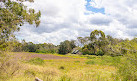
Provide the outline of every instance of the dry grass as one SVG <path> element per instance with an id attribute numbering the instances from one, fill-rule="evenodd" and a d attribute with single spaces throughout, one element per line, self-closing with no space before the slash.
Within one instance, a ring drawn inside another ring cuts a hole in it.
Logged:
<path id="1" fill-rule="evenodd" d="M 69 59 L 52 59 L 44 60 L 44 64 L 40 65 L 29 63 L 28 63 L 24 61 L 20 61 L 20 63 L 22 67 L 17 75 L 12 78 L 8 79 L 8 81 L 34 81 L 35 77 L 39 77 L 41 79 L 45 81 L 114 81 L 115 79 L 116 68 L 114 66 L 106 65 L 101 65 L 97 63 L 95 64 L 87 64 L 85 63 L 91 59 L 86 59 L 84 56 L 84 58 L 80 56 L 74 56 L 74 59 L 73 56 L 69 56 Z M 59 54 L 58 56 L 60 56 Z M 65 55 L 64 57 L 66 57 Z M 78 58 L 75 58 L 76 57 Z"/>

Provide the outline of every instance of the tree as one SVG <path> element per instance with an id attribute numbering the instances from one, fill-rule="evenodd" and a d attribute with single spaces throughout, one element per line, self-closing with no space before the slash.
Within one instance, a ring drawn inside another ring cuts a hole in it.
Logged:
<path id="1" fill-rule="evenodd" d="M 36 25 L 36 27 L 38 27 L 40 23 L 39 17 L 41 16 L 41 12 L 40 11 L 36 13 L 34 9 L 31 9 L 27 10 L 27 8 L 24 4 L 23 6 L 23 1 L 25 0 L 12 1 L 14 0 L 0 0 L 1 3 L 3 3 L 3 6 L 0 6 L 0 49 L 6 50 L 5 49 L 8 45 L 8 43 L 7 42 L 13 39 L 14 39 L 14 33 L 15 31 L 19 31 L 20 27 L 25 23 L 23 22 L 29 22 L 27 23 L 31 24 L 35 23 Z M 28 0 L 31 2 L 33 2 L 33 0 Z"/>
<path id="2" fill-rule="evenodd" d="M 107 44 L 107 43 L 104 32 L 100 30 L 96 30 L 92 31 L 90 35 L 91 45 L 94 50 L 94 55 L 96 52 L 98 48 L 100 50 L 98 51 L 103 51 L 103 49 Z"/>
<path id="3" fill-rule="evenodd" d="M 59 54 L 66 54 L 71 52 L 73 48 L 77 47 L 76 46 L 74 42 L 75 41 L 71 41 L 65 40 L 65 41 L 60 43 L 59 50 Z"/>
<path id="4" fill-rule="evenodd" d="M 87 37 L 77 37 L 78 42 L 78 46 L 82 46 L 81 47 L 85 45 L 89 44 L 90 40 L 89 39 L 91 38 Z"/>
<path id="5" fill-rule="evenodd" d="M 0 0 L 0 55 L 2 55 L 2 54 L 6 57 L 2 58 L 1 56 L 0 60 L 0 67 L 1 65 L 0 72 L 0 80 L 3 79 L 12 77 L 20 68 L 19 64 L 17 63 L 17 59 L 16 61 L 12 59 L 11 61 L 10 56 L 5 56 L 7 55 L 2 53 L 4 52 L 2 51 L 6 51 L 7 48 L 10 44 L 11 40 L 14 40 L 15 37 L 14 34 L 15 31 L 19 31 L 20 27 L 25 23 L 23 22 L 29 22 L 27 23 L 31 24 L 35 23 L 36 25 L 36 27 L 38 27 L 40 23 L 40 20 L 39 19 L 41 15 L 40 11 L 36 13 L 34 9 L 31 9 L 27 10 L 27 8 L 24 4 L 23 6 L 23 1 L 29 1 L 27 0 Z M 33 2 L 33 0 L 28 0 L 31 2 Z"/>
<path id="6" fill-rule="evenodd" d="M 75 40 L 71 40 L 70 43 L 70 45 L 72 49 L 76 47 L 75 42 Z"/>

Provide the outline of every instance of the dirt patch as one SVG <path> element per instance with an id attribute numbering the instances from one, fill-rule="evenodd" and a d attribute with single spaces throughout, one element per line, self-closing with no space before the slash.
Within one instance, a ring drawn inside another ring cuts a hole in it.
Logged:
<path id="1" fill-rule="evenodd" d="M 38 56 L 38 58 L 50 60 L 51 59 L 69 59 L 71 57 L 63 57 L 55 55 L 49 54 L 43 54 L 29 53 L 25 53 L 15 52 L 17 53 L 12 53 L 14 54 L 16 58 L 21 59 L 26 59 L 37 58 Z"/>

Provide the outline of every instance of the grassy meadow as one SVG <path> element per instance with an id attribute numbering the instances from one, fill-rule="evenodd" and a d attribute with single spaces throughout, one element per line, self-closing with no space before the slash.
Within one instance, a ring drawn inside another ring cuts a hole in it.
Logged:
<path id="1" fill-rule="evenodd" d="M 27 57 L 20 57 L 22 58 L 18 59 L 18 64 L 16 66 L 19 66 L 19 68 L 14 75 L 14 76 L 7 79 L 7 78 L 4 80 L 11 81 L 34 81 L 36 76 L 44 81 L 120 81 L 120 77 L 117 77 L 117 67 L 120 63 L 120 60 L 122 57 L 101 56 L 85 55 L 74 55 L 70 54 L 64 55 L 54 54 L 54 56 L 65 57 L 69 57 L 65 59 L 42 59 L 37 57 L 33 58 L 30 58 L 26 60 Z M 17 61 L 17 58 L 12 57 L 12 61 L 13 59 Z M 12 56 L 14 56 L 14 52 L 9 54 Z M 34 54 L 32 53 L 31 53 L 32 55 Z M 6 77 L 9 75 L 5 76 Z M 20 53 L 19 51 L 18 53 Z M 11 60 L 10 62 L 12 62 Z M 15 65 L 13 66 L 15 67 Z M 9 72 L 11 72 L 10 70 Z M 13 67 L 12 68 L 13 70 Z"/>

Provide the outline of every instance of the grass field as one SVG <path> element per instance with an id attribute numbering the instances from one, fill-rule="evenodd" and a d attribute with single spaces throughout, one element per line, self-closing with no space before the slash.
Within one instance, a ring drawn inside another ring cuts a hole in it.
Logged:
<path id="1" fill-rule="evenodd" d="M 100 56 L 94 56 L 84 55 L 86 56 L 80 55 L 73 55 L 69 54 L 67 55 L 49 54 L 45 54 L 27 53 L 22 53 L 20 52 L 16 53 L 9 53 L 13 56 L 16 57 L 16 62 L 18 57 L 19 66 L 20 66 L 19 70 L 15 73 L 14 77 L 12 77 L 5 80 L 10 81 L 34 81 L 35 79 L 36 76 L 44 81 L 119 81 L 116 76 L 117 76 L 116 74 L 117 68 L 115 67 L 119 64 L 121 57 Z"/>

